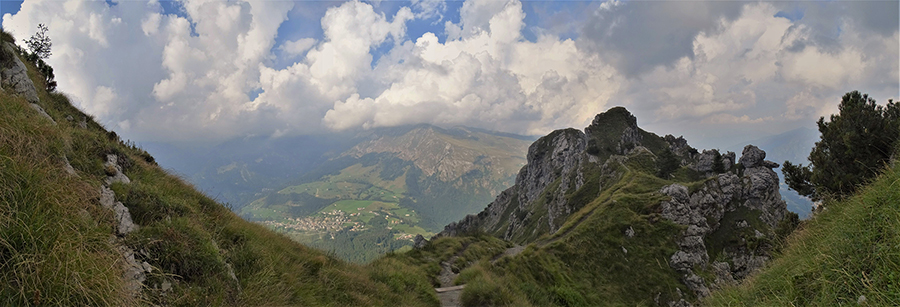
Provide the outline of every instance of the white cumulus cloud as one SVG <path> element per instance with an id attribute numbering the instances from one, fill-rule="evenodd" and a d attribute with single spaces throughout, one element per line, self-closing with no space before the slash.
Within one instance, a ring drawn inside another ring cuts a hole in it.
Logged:
<path id="1" fill-rule="evenodd" d="M 658 132 L 703 137 L 735 136 L 748 131 L 778 132 L 812 123 L 820 116 L 833 112 L 843 92 L 859 89 L 883 101 L 898 96 L 900 49 L 895 2 L 740 2 L 718 3 L 671 2 L 660 5 L 631 1 L 577 4 L 578 12 L 554 13 L 517 0 L 466 0 L 456 12 L 443 0 L 419 0 L 395 5 L 388 15 L 377 5 L 356 1 L 328 3 L 313 17 L 304 4 L 285 1 L 220 1 L 186 0 L 173 3 L 179 13 L 166 12 L 159 2 L 52 0 L 26 0 L 18 13 L 3 16 L 3 28 L 21 39 L 29 37 L 39 23 L 48 24 L 54 52 L 47 62 L 54 67 L 59 88 L 104 124 L 138 140 L 177 141 L 213 141 L 248 135 L 283 135 L 419 123 L 472 126 L 524 134 L 544 134 L 555 128 L 586 126 L 594 115 L 616 105 L 624 105 L 639 116 L 642 126 Z M 528 21 L 531 12 L 539 16 L 567 16 L 565 31 L 542 29 Z M 285 35 L 288 18 L 315 18 L 305 23 L 321 28 Z M 433 21 L 432 31 L 410 37 L 410 26 L 421 20 Z M 775 17 L 784 10 L 806 12 L 802 18 Z"/>

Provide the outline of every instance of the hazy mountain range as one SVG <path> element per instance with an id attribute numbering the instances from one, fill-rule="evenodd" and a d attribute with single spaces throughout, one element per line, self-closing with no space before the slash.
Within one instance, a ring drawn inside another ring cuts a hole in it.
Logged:
<path id="1" fill-rule="evenodd" d="M 233 210 L 249 220 L 259 222 L 284 233 L 301 242 L 334 252 L 345 259 L 363 262 L 371 260 L 383 253 L 410 245 L 416 235 L 431 236 L 448 223 L 480 209 L 502 190 L 513 183 L 516 173 L 524 164 L 527 146 L 535 138 L 463 127 L 444 128 L 422 124 L 365 131 L 286 138 L 249 138 L 234 140 L 208 149 L 147 148 L 172 155 L 159 155 L 162 166 L 172 161 L 172 167 L 210 195 L 230 204 Z"/>
<path id="2" fill-rule="evenodd" d="M 301 242 L 334 252 L 345 259 L 366 262 L 388 251 L 411 245 L 415 235 L 431 236 L 448 223 L 480 210 L 504 189 L 513 183 L 516 172 L 524 164 L 525 147 L 535 138 L 462 127 L 446 129 L 425 124 L 373 130 L 281 138 L 251 137 L 234 140 L 208 148 L 150 144 L 144 146 L 155 153 L 160 164 L 180 173 L 209 195 L 228 204 L 246 219 L 266 224 Z M 818 131 L 806 128 L 799 128 L 779 134 L 763 137 L 747 142 L 767 151 L 769 160 L 803 162 L 818 136 Z M 804 218 L 810 213 L 811 201 L 786 188 L 782 177 L 780 191 L 790 210 Z M 732 145 L 721 149 L 740 153 L 743 145 Z"/>

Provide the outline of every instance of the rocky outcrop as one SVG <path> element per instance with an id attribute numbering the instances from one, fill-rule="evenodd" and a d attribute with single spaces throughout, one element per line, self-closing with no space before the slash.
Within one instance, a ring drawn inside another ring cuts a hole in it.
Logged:
<path id="1" fill-rule="evenodd" d="M 714 149 L 715 150 L 703 150 L 697 157 L 697 162 L 690 166 L 691 168 L 708 176 L 714 175 L 716 173 L 714 167 L 716 156 L 719 155 L 721 159 L 722 165 L 724 170 L 730 170 L 735 163 L 735 153 L 730 151 L 729 151 L 724 154 L 720 154 L 718 150 Z"/>
<path id="2" fill-rule="evenodd" d="M 574 129 L 558 130 L 538 140 L 529 147 L 527 156 L 528 164 L 521 169 L 516 180 L 516 185 L 521 187 L 518 200 L 521 203 L 527 203 L 535 200 L 543 192 L 546 187 L 556 180 L 561 178 L 563 174 L 568 174 L 576 170 L 582 162 L 581 154 L 584 150 L 585 144 L 585 135 L 580 131 Z M 576 176 L 575 185 L 577 189 L 584 181 L 579 181 Z M 562 184 L 567 186 L 569 178 L 565 178 L 566 182 Z"/>
<path id="3" fill-rule="evenodd" d="M 687 165 L 691 163 L 697 159 L 698 153 L 696 149 L 688 145 L 687 140 L 682 136 L 677 137 L 677 138 L 670 134 L 663 136 L 663 138 L 668 145 L 670 150 L 677 156 L 681 158 L 681 165 Z"/>
<path id="4" fill-rule="evenodd" d="M 114 154 L 107 154 L 107 160 L 104 165 L 106 171 L 108 176 L 105 180 L 105 183 L 108 185 L 118 182 L 128 184 L 132 181 L 123 173 L 122 167 L 119 162 L 118 156 Z"/>
<path id="5" fill-rule="evenodd" d="M 35 87 L 27 72 L 27 66 L 17 57 L 14 45 L 10 43 L 3 43 L 1 47 L 4 58 L 0 63 L 0 83 L 4 87 L 10 88 L 14 94 L 21 95 L 29 102 L 29 106 L 37 112 L 42 117 L 48 120 L 54 125 L 57 125 L 54 119 L 38 104 L 40 101 Z"/>
<path id="6" fill-rule="evenodd" d="M 621 176 L 619 167 L 625 160 L 623 155 L 645 153 L 653 154 L 643 144 L 646 132 L 637 127 L 636 118 L 623 108 L 617 107 L 596 116 L 591 125 L 585 128 L 583 132 L 575 129 L 564 129 L 555 131 L 535 141 L 528 149 L 527 163 L 519 172 L 514 186 L 504 191 L 478 215 L 469 215 L 459 222 L 448 224 L 438 236 L 451 236 L 474 231 L 485 231 L 496 234 L 503 239 L 524 243 L 529 238 L 535 238 L 543 234 L 556 232 L 563 224 L 567 217 L 585 205 L 585 203 L 570 203 L 567 193 L 583 188 L 585 181 L 585 171 L 592 163 L 594 169 L 599 168 L 601 180 L 596 189 L 603 190 L 603 183 Z M 611 150 L 605 159 L 599 158 L 607 149 Z M 662 138 L 652 135 L 662 143 Z"/>
<path id="7" fill-rule="evenodd" d="M 67 157 L 68 156 L 63 155 L 62 159 L 64 163 L 64 170 L 68 175 L 76 177 L 80 177 L 77 173 L 77 172 L 74 168 L 70 163 Z"/>
<path id="8" fill-rule="evenodd" d="M 53 125 L 57 124 L 49 114 L 47 114 L 45 110 L 39 105 L 35 103 L 29 103 L 29 106 L 37 112 L 42 117 L 50 121 Z"/>
<path id="9" fill-rule="evenodd" d="M 752 144 L 744 148 L 740 162 L 744 168 L 742 174 L 730 172 L 718 175 L 706 181 L 697 191 L 690 193 L 687 187 L 677 184 L 665 186 L 658 192 L 671 198 L 660 204 L 661 216 L 678 224 L 688 226 L 676 241 L 680 249 L 670 257 L 669 265 L 681 274 L 683 283 L 699 297 L 708 296 L 710 289 L 733 283 L 748 276 L 752 272 L 762 267 L 770 257 L 770 248 L 767 244 L 775 239 L 775 229 L 787 214 L 786 205 L 779 195 L 778 177 L 771 168 L 778 167 L 776 163 L 764 160 L 766 153 Z M 714 233 L 720 241 L 724 237 L 730 239 L 725 242 L 717 242 L 719 251 L 706 244 Z M 715 280 L 706 280 L 698 275 L 700 271 L 714 272 Z M 713 259 L 726 260 L 709 262 Z M 727 245 L 730 241 L 738 244 Z"/>
<path id="10" fill-rule="evenodd" d="M 124 236 L 131 232 L 136 230 L 138 226 L 134 224 L 128 208 L 120 202 L 116 200 L 114 191 L 109 187 L 114 183 L 120 182 L 128 185 L 131 181 L 122 171 L 122 167 L 118 161 L 118 157 L 114 154 L 108 154 L 106 163 L 104 165 L 108 174 L 107 178 L 104 180 L 105 184 L 101 186 L 100 195 L 100 203 L 103 207 L 111 210 L 115 213 L 116 229 L 119 236 Z"/>
<path id="11" fill-rule="evenodd" d="M 105 208 L 112 210 L 115 214 L 114 217 L 116 221 L 116 231 L 119 236 L 124 236 L 136 230 L 137 226 L 133 222 L 129 210 L 120 202 L 115 200 L 115 194 L 108 186 L 102 186 L 101 189 L 100 204 Z"/>
<path id="12" fill-rule="evenodd" d="M 716 150 L 705 150 L 701 153 L 689 146 L 684 138 L 669 135 L 663 138 L 639 129 L 633 116 L 618 107 L 596 117 L 594 122 L 583 132 L 573 129 L 559 130 L 539 139 L 529 147 L 528 162 L 520 171 L 514 186 L 504 191 L 483 211 L 446 226 L 439 236 L 452 236 L 481 231 L 521 244 L 532 242 L 542 235 L 556 233 L 568 217 L 608 189 L 621 185 L 623 178 L 639 178 L 625 185 L 635 188 L 658 182 L 643 176 L 655 174 L 657 155 L 668 149 L 682 159 L 682 165 L 696 170 L 701 176 L 694 179 L 691 171 L 679 176 L 691 178 L 691 186 L 675 183 L 659 188 L 658 193 L 669 198 L 657 204 L 644 204 L 647 211 L 635 212 L 652 220 L 662 217 L 685 227 L 673 237 L 676 251 L 668 257 L 669 268 L 678 273 L 681 281 L 691 293 L 670 294 L 664 303 L 655 298 L 659 305 L 688 306 L 698 298 L 708 296 L 712 290 L 742 280 L 769 260 L 777 229 L 788 213 L 778 191 L 779 185 L 777 174 L 771 169 L 779 165 L 765 159 L 765 152 L 752 145 L 745 146 L 738 166 L 733 152 L 721 154 Z M 641 254 L 622 245 L 602 247 L 616 250 L 629 257 Z M 642 236 L 629 226 L 622 228 L 624 239 Z M 714 162 L 721 157 L 723 170 L 714 170 Z M 538 245 L 565 237 L 564 233 Z M 587 212 L 581 220 L 592 214 Z M 658 185 L 649 188 L 656 191 Z"/>
<path id="13" fill-rule="evenodd" d="M 144 282 L 146 281 L 146 273 L 152 272 L 152 268 L 150 264 L 146 262 L 138 262 L 135 257 L 134 251 L 130 248 L 114 239 L 113 240 L 114 244 L 116 244 L 117 250 L 122 257 L 124 269 L 123 275 L 125 282 L 125 290 L 133 297 L 140 297 Z"/>
<path id="14" fill-rule="evenodd" d="M 539 139 L 529 147 L 527 157 L 528 163 L 520 171 L 516 178 L 516 184 L 503 192 L 483 211 L 477 215 L 466 216 L 463 220 L 447 225 L 439 235 L 451 236 L 478 230 L 486 230 L 503 233 L 502 238 L 509 240 L 524 234 L 527 225 L 526 221 L 539 223 L 552 232 L 556 231 L 566 216 L 572 213 L 573 207 L 568 205 L 564 191 L 580 188 L 584 183 L 583 164 L 587 162 L 583 153 L 586 145 L 585 133 L 574 129 L 557 130 Z M 535 214 L 531 207 L 551 184 L 555 186 L 555 190 L 547 193 L 553 197 L 544 201 L 542 210 L 547 213 L 537 221 L 529 221 Z M 507 216 L 508 211 L 520 212 L 519 216 Z M 505 228 L 500 222 L 507 222 Z"/>
<path id="15" fill-rule="evenodd" d="M 416 249 L 420 249 L 425 247 L 427 243 L 427 240 L 421 234 L 417 234 L 415 238 L 414 239 L 414 243 L 413 247 Z"/>
<path id="16" fill-rule="evenodd" d="M 116 245 L 117 250 L 122 258 L 123 276 L 126 286 L 126 290 L 131 297 L 139 298 L 146 279 L 146 273 L 152 272 L 152 267 L 146 262 L 137 262 L 134 251 L 124 243 L 123 238 L 130 233 L 137 230 L 138 226 L 133 221 L 128 208 L 121 202 L 116 200 L 115 192 L 109 187 L 114 183 L 120 182 L 128 185 L 131 181 L 122 171 L 122 166 L 117 155 L 113 154 L 108 154 L 104 167 L 108 175 L 100 189 L 100 205 L 114 212 L 116 236 L 111 237 L 111 242 Z"/>
<path id="17" fill-rule="evenodd" d="M 4 52 L 12 57 L 10 60 L 4 61 L 4 65 L 0 69 L 0 76 L 3 86 L 10 88 L 14 94 L 22 95 L 28 102 L 35 104 L 39 102 L 36 89 L 32 81 L 27 74 L 27 66 L 17 57 L 14 45 L 8 42 L 3 44 Z"/>
<path id="18" fill-rule="evenodd" d="M 568 203 L 564 193 L 570 189 L 578 190 L 584 183 L 584 175 L 582 171 L 582 164 L 585 163 L 583 153 L 586 144 L 585 135 L 580 130 L 568 129 L 547 139 L 538 141 L 529 148 L 528 163 L 519 173 L 516 180 L 517 185 L 521 187 L 518 200 L 519 210 L 528 210 L 524 205 L 536 201 L 548 186 L 559 180 L 559 184 L 556 190 L 551 195 L 555 196 L 548 200 L 545 205 L 548 213 L 546 223 L 551 232 L 555 232 L 562 223 L 559 219 L 571 214 L 572 208 Z M 515 224 L 508 229 L 509 237 L 518 232 L 525 225 Z"/>
<path id="19" fill-rule="evenodd" d="M 779 190 L 779 177 L 772 169 L 779 167 L 779 164 L 771 161 L 765 160 L 766 153 L 754 145 L 749 145 L 744 148 L 740 159 L 740 163 L 744 168 L 742 179 L 743 194 L 746 198 L 745 206 L 761 212 L 760 219 L 772 228 L 776 227 L 781 220 L 785 217 L 786 212 Z"/>

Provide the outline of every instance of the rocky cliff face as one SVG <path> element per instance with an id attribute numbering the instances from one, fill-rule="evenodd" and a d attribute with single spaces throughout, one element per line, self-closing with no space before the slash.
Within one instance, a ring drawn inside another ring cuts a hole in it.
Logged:
<path id="1" fill-rule="evenodd" d="M 0 68 L 0 78 L 4 87 L 9 87 L 14 93 L 24 96 L 29 103 L 39 103 L 36 89 L 32 81 L 27 74 L 27 67 L 19 58 L 15 56 L 16 51 L 14 45 L 10 43 L 0 43 L 2 48 L 3 56 L 2 64 Z"/>
<path id="2" fill-rule="evenodd" d="M 495 234 L 504 239 L 524 243 L 543 234 L 556 232 L 570 214 L 582 207 L 584 203 L 570 201 L 572 192 L 580 190 L 585 184 L 585 172 L 599 172 L 601 180 L 595 188 L 599 194 L 604 182 L 616 177 L 617 166 L 625 155 L 640 152 L 652 153 L 651 147 L 660 150 L 669 144 L 662 138 L 639 128 L 635 117 L 622 107 L 617 107 L 596 116 L 591 125 L 581 131 L 574 129 L 557 130 L 533 143 L 528 149 L 527 163 L 519 172 L 514 186 L 504 191 L 483 211 L 475 216 L 468 216 L 459 222 L 448 225 L 440 235 L 454 235 L 479 230 Z M 690 148 L 684 141 L 681 148 Z"/>
<path id="3" fill-rule="evenodd" d="M 656 208 L 642 214 L 658 215 L 667 220 L 683 227 L 683 231 L 671 237 L 678 249 L 669 256 L 669 267 L 680 275 L 685 287 L 693 292 L 691 296 L 701 298 L 709 294 L 710 289 L 742 279 L 763 265 L 770 257 L 780 224 L 791 220 L 779 192 L 777 175 L 772 169 L 779 165 L 765 159 L 765 151 L 751 145 L 746 146 L 737 165 L 733 151 L 722 154 L 714 150 L 704 150 L 701 154 L 689 146 L 684 138 L 668 135 L 663 138 L 638 128 L 635 118 L 623 108 L 615 108 L 598 116 L 584 132 L 573 129 L 559 130 L 541 138 L 529 147 L 527 164 L 520 171 L 515 185 L 503 192 L 481 212 L 449 225 L 439 235 L 452 236 L 481 231 L 518 243 L 530 243 L 547 233 L 557 237 L 567 234 L 555 234 L 571 215 L 599 196 L 606 189 L 613 188 L 626 173 L 642 172 L 655 175 L 657 155 L 667 148 L 680 158 L 683 166 L 676 178 L 659 182 L 657 193 L 665 199 L 656 205 L 647 203 L 646 208 Z M 670 301 L 671 305 L 688 306 L 693 299 L 686 297 L 678 301 Z M 721 158 L 723 169 L 717 171 L 713 165 L 717 155 Z"/>
<path id="4" fill-rule="evenodd" d="M 16 55 L 16 50 L 14 45 L 10 43 L 0 43 L 0 55 L 3 55 L 0 59 L 0 84 L 0 90 L 5 87 L 10 89 L 12 93 L 22 96 L 29 102 L 29 106 L 38 112 L 40 116 L 48 120 L 55 125 L 56 123 L 45 111 L 40 105 L 40 101 L 34 84 L 28 75 L 26 66 Z"/>
<path id="5" fill-rule="evenodd" d="M 661 203 L 661 213 L 663 217 L 687 228 L 680 234 L 677 243 L 680 249 L 670 257 L 669 266 L 682 274 L 682 281 L 699 297 L 709 296 L 710 287 L 717 287 L 747 277 L 749 273 L 762 267 L 769 258 L 773 242 L 776 237 L 775 231 L 788 214 L 785 203 L 780 197 L 777 174 L 771 169 L 779 165 L 765 159 L 765 152 L 753 145 L 744 147 L 740 163 L 736 170 L 710 177 L 694 193 L 682 184 L 672 184 L 661 188 L 660 193 L 672 198 Z M 715 274 L 715 280 L 704 280 L 697 272 L 711 269 Z"/>

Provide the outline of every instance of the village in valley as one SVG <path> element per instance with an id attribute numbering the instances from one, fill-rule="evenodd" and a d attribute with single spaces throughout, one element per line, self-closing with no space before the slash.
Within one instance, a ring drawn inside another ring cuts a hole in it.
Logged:
<path id="1" fill-rule="evenodd" d="M 375 201 L 338 201 L 322 210 L 316 214 L 304 217 L 287 217 L 282 219 L 262 221 L 262 223 L 271 229 L 295 235 L 315 236 L 321 238 L 334 238 L 334 234 L 341 231 L 358 232 L 372 229 L 375 219 L 383 219 L 385 222 L 383 227 L 388 230 L 394 230 L 394 239 L 412 241 L 417 234 L 430 235 L 427 231 L 413 224 L 417 219 L 414 210 L 402 208 L 393 203 L 386 203 Z M 363 207 L 358 206 L 368 204 Z"/>

